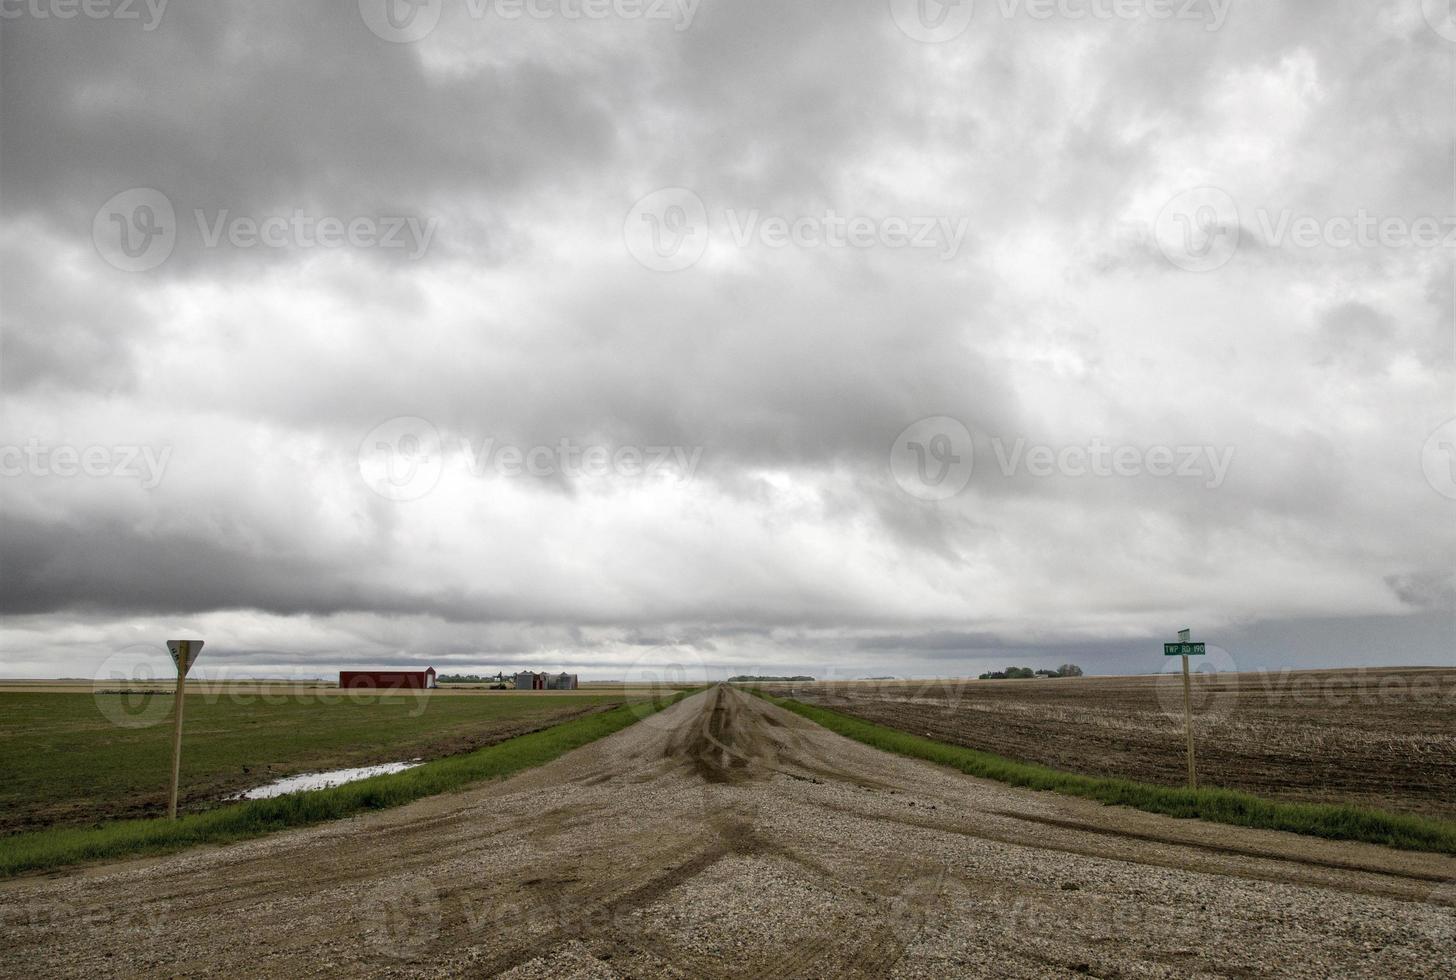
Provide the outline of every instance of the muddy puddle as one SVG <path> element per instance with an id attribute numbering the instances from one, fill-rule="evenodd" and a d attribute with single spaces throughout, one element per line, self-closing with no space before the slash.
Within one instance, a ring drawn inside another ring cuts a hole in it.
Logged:
<path id="1" fill-rule="evenodd" d="M 329 788 L 373 776 L 400 772 L 420 765 L 422 760 L 416 759 L 410 761 L 298 774 L 281 779 L 226 797 L 230 800 L 247 800 L 271 798 L 289 793 Z"/>

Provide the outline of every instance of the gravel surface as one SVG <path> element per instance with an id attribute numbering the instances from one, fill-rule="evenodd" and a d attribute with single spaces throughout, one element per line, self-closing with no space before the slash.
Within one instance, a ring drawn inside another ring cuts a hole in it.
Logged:
<path id="1" fill-rule="evenodd" d="M 1456 976 L 1456 859 L 1166 818 L 1003 786 L 861 746 L 730 688 L 717 687 L 550 764 L 504 781 L 378 814 L 230 846 L 14 881 L 0 886 L 0 976 L 295 975 L 578 977 L 1440 977 Z"/>

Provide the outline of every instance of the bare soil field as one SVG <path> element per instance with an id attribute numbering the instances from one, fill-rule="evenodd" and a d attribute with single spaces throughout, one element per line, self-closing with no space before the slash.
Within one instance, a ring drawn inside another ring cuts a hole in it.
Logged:
<path id="1" fill-rule="evenodd" d="M 1200 784 L 1239 789 L 1282 800 L 1357 804 L 1456 819 L 1456 668 L 1383 668 L 1373 669 L 1195 675 L 1193 705 Z M 1182 786 L 1186 779 L 1181 672 L 1162 675 L 993 681 L 906 681 L 764 685 L 766 690 L 938 740 L 1075 772 Z"/>
<path id="2" fill-rule="evenodd" d="M 1456 965 L 1456 859 L 1175 819 L 987 782 L 851 742 L 741 691 L 719 686 L 535 770 L 478 788 L 351 820 L 223 847 L 6 882 L 0 886 L 0 976 L 503 976 L 513 978 L 944 977 L 1450 977 Z"/>

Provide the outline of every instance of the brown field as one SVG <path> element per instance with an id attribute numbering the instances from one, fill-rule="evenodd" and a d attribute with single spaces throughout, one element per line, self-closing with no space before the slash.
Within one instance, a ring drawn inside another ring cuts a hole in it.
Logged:
<path id="1" fill-rule="evenodd" d="M 1456 668 L 1373 668 L 1363 669 L 1196 675 L 1194 681 L 1194 721 L 1200 784 L 1231 788 L 1289 801 L 1345 802 L 1456 819 Z M 1167 675 L 994 681 L 952 680 L 765 685 L 765 689 L 934 739 L 1070 771 L 1176 785 L 1186 781 L 1181 676 Z"/>

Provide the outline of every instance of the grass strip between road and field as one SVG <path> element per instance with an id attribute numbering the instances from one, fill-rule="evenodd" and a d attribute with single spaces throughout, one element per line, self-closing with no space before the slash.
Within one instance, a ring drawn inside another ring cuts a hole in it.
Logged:
<path id="1" fill-rule="evenodd" d="M 1193 818 L 1245 827 L 1285 831 L 1330 839 L 1374 843 L 1406 850 L 1456 854 L 1456 822 L 1349 805 L 1281 802 L 1229 789 L 1171 787 L 1119 778 L 1082 775 L 917 736 L 825 708 L 753 690 L 755 694 L 836 733 L 875 748 L 948 766 L 970 775 L 1027 788 L 1052 791 L 1179 818 Z"/>
<path id="2" fill-rule="evenodd" d="M 201 844 L 219 844 L 397 806 L 485 781 L 502 778 L 553 760 L 577 748 L 620 730 L 696 692 L 686 690 L 673 696 L 634 703 L 575 719 L 464 754 L 435 760 L 398 773 L 375 776 L 334 787 L 233 804 L 170 821 L 162 818 L 114 821 L 87 828 L 60 828 L 22 833 L 0 838 L 0 878 L 89 861 L 168 853 Z"/>

